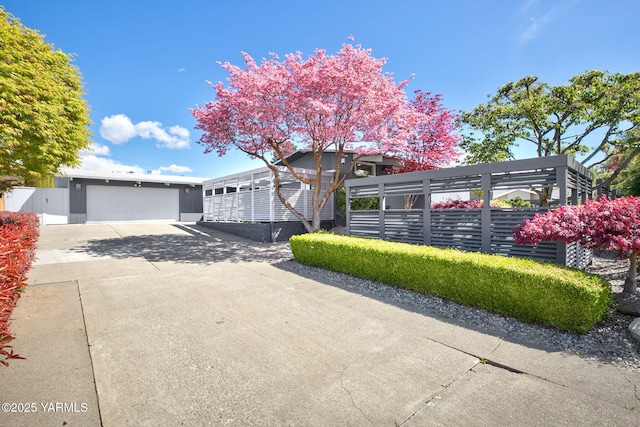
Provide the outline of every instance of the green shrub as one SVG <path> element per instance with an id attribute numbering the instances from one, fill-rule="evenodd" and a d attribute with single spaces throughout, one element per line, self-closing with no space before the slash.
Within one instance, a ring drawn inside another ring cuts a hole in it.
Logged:
<path id="1" fill-rule="evenodd" d="M 524 321 L 542 324 L 570 331 L 582 333 L 587 331 L 604 316 L 611 301 L 611 288 L 609 283 L 601 277 L 578 270 L 552 263 L 449 249 L 444 249 L 400 243 L 327 234 L 314 233 L 294 236 L 289 240 L 295 260 L 299 262 L 446 298 L 462 304 L 481 307 L 488 310 L 515 317 Z"/>
<path id="2" fill-rule="evenodd" d="M 511 208 L 512 206 L 509 201 L 507 201 L 494 199 L 490 201 L 490 204 L 492 208 Z"/>
<path id="3" fill-rule="evenodd" d="M 351 204 L 350 209 L 353 210 L 378 210 L 380 206 L 380 199 L 377 197 L 363 197 L 359 198 L 354 198 L 350 199 Z M 340 216 L 346 219 L 346 190 L 344 186 L 339 186 L 335 194 L 336 213 Z"/>
<path id="4" fill-rule="evenodd" d="M 515 197 L 507 200 L 507 202 L 510 206 L 515 208 L 520 207 L 526 208 L 533 207 L 534 207 L 534 204 L 521 198 L 519 195 Z"/>

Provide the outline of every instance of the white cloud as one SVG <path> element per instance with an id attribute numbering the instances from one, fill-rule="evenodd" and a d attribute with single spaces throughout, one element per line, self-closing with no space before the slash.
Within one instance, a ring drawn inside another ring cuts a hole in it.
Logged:
<path id="1" fill-rule="evenodd" d="M 144 174 L 148 173 L 154 175 L 160 175 L 164 172 L 168 172 L 172 174 L 181 174 L 189 173 L 193 171 L 190 167 L 173 164 L 169 166 L 162 166 L 157 169 L 148 171 L 137 165 L 128 165 L 106 157 L 100 157 L 94 153 L 87 152 L 81 155 L 81 160 L 80 165 L 76 168 L 63 168 L 63 172 L 68 171 L 72 171 L 76 169 L 83 170 L 108 172 L 129 173 Z"/>
<path id="2" fill-rule="evenodd" d="M 534 9 L 539 4 L 539 0 L 527 0 L 520 9 L 521 12 L 524 13 L 528 12 L 530 10 Z"/>
<path id="3" fill-rule="evenodd" d="M 99 157 L 93 154 L 88 154 L 81 157 L 81 165 L 76 169 L 110 172 L 121 172 L 125 173 L 129 172 L 138 173 L 146 173 L 145 170 L 137 165 L 127 165 L 109 158 Z"/>
<path id="4" fill-rule="evenodd" d="M 101 122 L 100 135 L 105 139 L 115 144 L 122 144 L 137 136 L 146 139 L 154 139 L 158 142 L 157 146 L 172 149 L 179 149 L 190 148 L 190 133 L 186 128 L 179 126 L 172 126 L 168 130 L 163 129 L 162 123 L 155 121 L 143 121 L 135 124 L 123 113 L 103 118 Z"/>
<path id="5" fill-rule="evenodd" d="M 126 115 L 120 114 L 111 116 L 102 119 L 100 128 L 99 130 L 101 137 L 115 144 L 122 144 L 128 141 L 137 135 L 136 127 Z"/>
<path id="6" fill-rule="evenodd" d="M 519 38 L 519 42 L 524 44 L 536 38 L 539 32 L 541 25 L 535 17 L 529 17 L 529 24 L 525 30 L 520 34 Z"/>
<path id="7" fill-rule="evenodd" d="M 88 148 L 83 150 L 80 150 L 80 155 L 82 156 L 94 154 L 94 155 L 98 155 L 109 156 L 110 154 L 110 149 L 108 146 L 104 145 L 100 145 L 95 142 L 92 142 Z"/>
<path id="8" fill-rule="evenodd" d="M 100 148 L 96 152 L 84 151 L 80 151 L 81 158 L 80 165 L 76 168 L 63 168 L 63 171 L 71 171 L 75 169 L 82 170 L 127 173 L 131 172 L 139 174 L 144 174 L 149 173 L 153 175 L 160 175 L 164 172 L 168 172 L 172 174 L 181 174 L 189 173 L 193 171 L 190 167 L 173 164 L 169 166 L 162 166 L 157 169 L 148 171 L 137 165 L 131 165 L 125 164 L 107 157 L 100 157 L 100 155 L 109 155 L 108 147 L 104 147 L 107 148 L 106 152 L 99 152 Z"/>
<path id="9" fill-rule="evenodd" d="M 170 172 L 176 174 L 182 174 L 192 172 L 192 169 L 186 166 L 181 166 L 173 164 L 169 165 L 171 166 L 162 166 L 155 170 L 151 170 L 151 174 L 158 175 L 162 174 L 162 172 Z"/>
<path id="10" fill-rule="evenodd" d="M 190 134 L 187 129 L 177 125 L 165 129 L 159 121 L 144 121 L 134 124 L 129 117 L 123 114 L 118 114 L 103 118 L 99 131 L 102 138 L 115 144 L 123 144 L 136 137 L 156 140 L 158 147 L 174 149 L 190 148 Z M 78 169 L 111 172 L 126 172 L 159 174 L 166 172 L 177 174 L 192 173 L 192 168 L 173 164 L 149 171 L 137 165 L 124 164 L 110 158 L 111 152 L 109 146 L 92 142 L 89 147 L 80 151 L 81 163 Z"/>
<path id="11" fill-rule="evenodd" d="M 159 122 L 145 121 L 144 122 L 140 122 L 135 126 L 139 136 L 144 139 L 152 138 L 159 142 L 158 146 L 173 149 L 189 148 L 190 144 L 189 137 L 189 132 L 187 129 L 180 126 L 174 126 L 170 128 L 168 132 L 162 128 L 162 124 Z"/>
<path id="12" fill-rule="evenodd" d="M 528 15 L 528 24 L 518 36 L 518 43 L 525 44 L 537 38 L 542 31 L 551 23 L 559 17 L 576 3 L 576 0 L 567 0 L 555 3 L 545 11 L 539 10 L 543 7 L 538 0 L 528 0 L 520 10 L 520 15 Z"/>
<path id="13" fill-rule="evenodd" d="M 188 139 L 190 135 L 189 131 L 185 128 L 175 125 L 177 126 L 172 126 L 169 130 L 169 132 L 177 137 L 184 139 Z"/>
<path id="14" fill-rule="evenodd" d="M 185 128 L 177 125 L 173 126 L 169 129 L 169 132 L 172 136 L 170 144 L 167 144 L 167 148 L 176 148 L 174 149 L 190 148 L 190 132 Z"/>

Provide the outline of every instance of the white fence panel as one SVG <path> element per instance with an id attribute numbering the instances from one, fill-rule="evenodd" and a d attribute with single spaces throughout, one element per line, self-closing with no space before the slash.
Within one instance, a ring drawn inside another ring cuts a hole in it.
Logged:
<path id="1" fill-rule="evenodd" d="M 5 193 L 5 210 L 15 212 L 25 212 L 38 214 L 42 224 L 67 224 L 69 216 L 69 190 L 66 188 L 46 188 L 24 187 L 15 187 L 9 192 Z"/>
<path id="2" fill-rule="evenodd" d="M 255 221 L 260 222 L 270 221 L 270 214 L 271 192 L 268 188 L 262 188 L 253 192 L 254 196 L 254 205 Z M 274 193 L 274 198 L 278 198 L 277 197 Z"/>

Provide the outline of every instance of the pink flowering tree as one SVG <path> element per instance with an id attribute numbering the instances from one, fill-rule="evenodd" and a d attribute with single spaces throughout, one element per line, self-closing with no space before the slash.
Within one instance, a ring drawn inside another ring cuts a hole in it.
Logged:
<path id="1" fill-rule="evenodd" d="M 215 151 L 222 157 L 232 146 L 252 157 L 261 159 L 274 174 L 276 192 L 280 200 L 305 226 L 309 232 L 320 228 L 320 214 L 326 203 L 348 174 L 340 174 L 341 160 L 345 151 L 357 153 L 350 167 L 363 155 L 402 153 L 407 150 L 408 142 L 420 138 L 421 125 L 431 120 L 430 114 L 409 101 L 405 92 L 406 80 L 396 84 L 391 75 L 382 71 L 386 59 L 374 59 L 370 50 L 345 43 L 337 54 L 331 55 L 320 49 L 305 60 L 300 53 L 288 54 L 282 62 L 273 54 L 258 65 L 248 53 L 243 53 L 245 63 L 244 69 L 226 62 L 222 67 L 229 73 L 228 86 L 221 83 L 213 85 L 217 95 L 214 100 L 192 110 L 198 128 L 205 132 L 198 142 L 205 146 L 205 152 Z M 293 207 L 279 189 L 280 176 L 278 168 L 271 162 L 275 157 L 299 180 L 312 188 L 312 217 L 308 218 Z M 304 177 L 286 160 L 294 146 L 312 152 L 316 171 L 315 177 Z M 330 185 L 324 188 L 321 184 L 322 156 L 329 151 L 335 153 L 335 163 L 331 169 L 333 176 Z"/>
<path id="2" fill-rule="evenodd" d="M 615 250 L 621 259 L 630 258 L 630 267 L 624 285 L 624 292 L 635 294 L 637 289 L 636 280 L 638 264 L 638 257 L 640 253 L 640 197 L 624 197 L 612 200 L 604 197 L 596 201 L 587 200 L 583 205 L 567 206 L 561 206 L 557 209 L 543 214 L 536 214 L 532 220 L 528 219 L 514 230 L 514 239 L 517 244 L 528 244 L 533 245 L 543 241 L 562 241 L 568 243 L 577 242 L 587 248 L 598 250 Z"/>
<path id="3" fill-rule="evenodd" d="M 415 92 L 415 98 L 410 101 L 411 106 L 426 118 L 418 124 L 416 137 L 408 141 L 405 150 L 394 154 L 399 160 L 398 164 L 391 168 L 387 169 L 388 173 L 394 174 L 434 169 L 440 167 L 445 166 L 459 157 L 458 144 L 461 139 L 456 122 L 457 115 L 443 106 L 441 94 L 433 95 L 429 92 L 419 90 Z"/>
<path id="4" fill-rule="evenodd" d="M 402 152 L 393 153 L 394 157 L 398 159 L 397 165 L 386 169 L 385 173 L 396 174 L 435 169 L 446 165 L 457 159 L 459 154 L 457 149 L 460 136 L 457 132 L 457 126 L 455 122 L 457 115 L 443 106 L 441 94 L 433 95 L 429 92 L 417 90 L 415 98 L 410 101 L 412 107 L 426 118 L 418 124 L 416 136 L 407 141 L 407 145 Z M 413 194 L 404 196 L 404 209 L 411 209 L 420 195 Z"/>

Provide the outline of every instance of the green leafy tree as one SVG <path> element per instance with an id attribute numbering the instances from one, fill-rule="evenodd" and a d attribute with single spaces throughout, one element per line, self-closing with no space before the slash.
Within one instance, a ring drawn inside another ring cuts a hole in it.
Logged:
<path id="1" fill-rule="evenodd" d="M 78 151 L 89 146 L 89 109 L 83 97 L 83 86 L 78 68 L 73 65 L 71 56 L 47 43 L 39 32 L 26 27 L 17 19 L 0 7 L 0 194 L 17 183 L 32 184 L 54 175 L 61 166 L 73 166 L 79 163 Z"/>
<path id="2" fill-rule="evenodd" d="M 519 196 L 516 196 L 516 197 L 509 199 L 506 201 L 509 206 L 509 207 L 520 208 L 527 208 L 535 206 L 530 202 L 523 199 Z"/>
<path id="3" fill-rule="evenodd" d="M 607 163 L 616 155 L 618 159 L 609 176 L 601 185 L 608 185 L 640 152 L 640 72 L 610 74 L 602 71 L 594 70 L 573 76 L 566 85 L 550 86 L 533 75 L 502 86 L 488 102 L 460 115 L 460 122 L 468 128 L 461 146 L 468 154 L 467 161 L 473 163 L 510 160 L 514 158 L 513 149 L 520 144 L 533 144 L 539 157 L 566 154 L 579 158 L 587 168 L 596 168 Z M 541 194 L 542 202 L 549 194 Z"/>
<path id="4" fill-rule="evenodd" d="M 615 188 L 626 196 L 640 196 L 640 156 L 639 156 L 632 159 L 628 166 L 621 172 L 614 182 Z"/>

